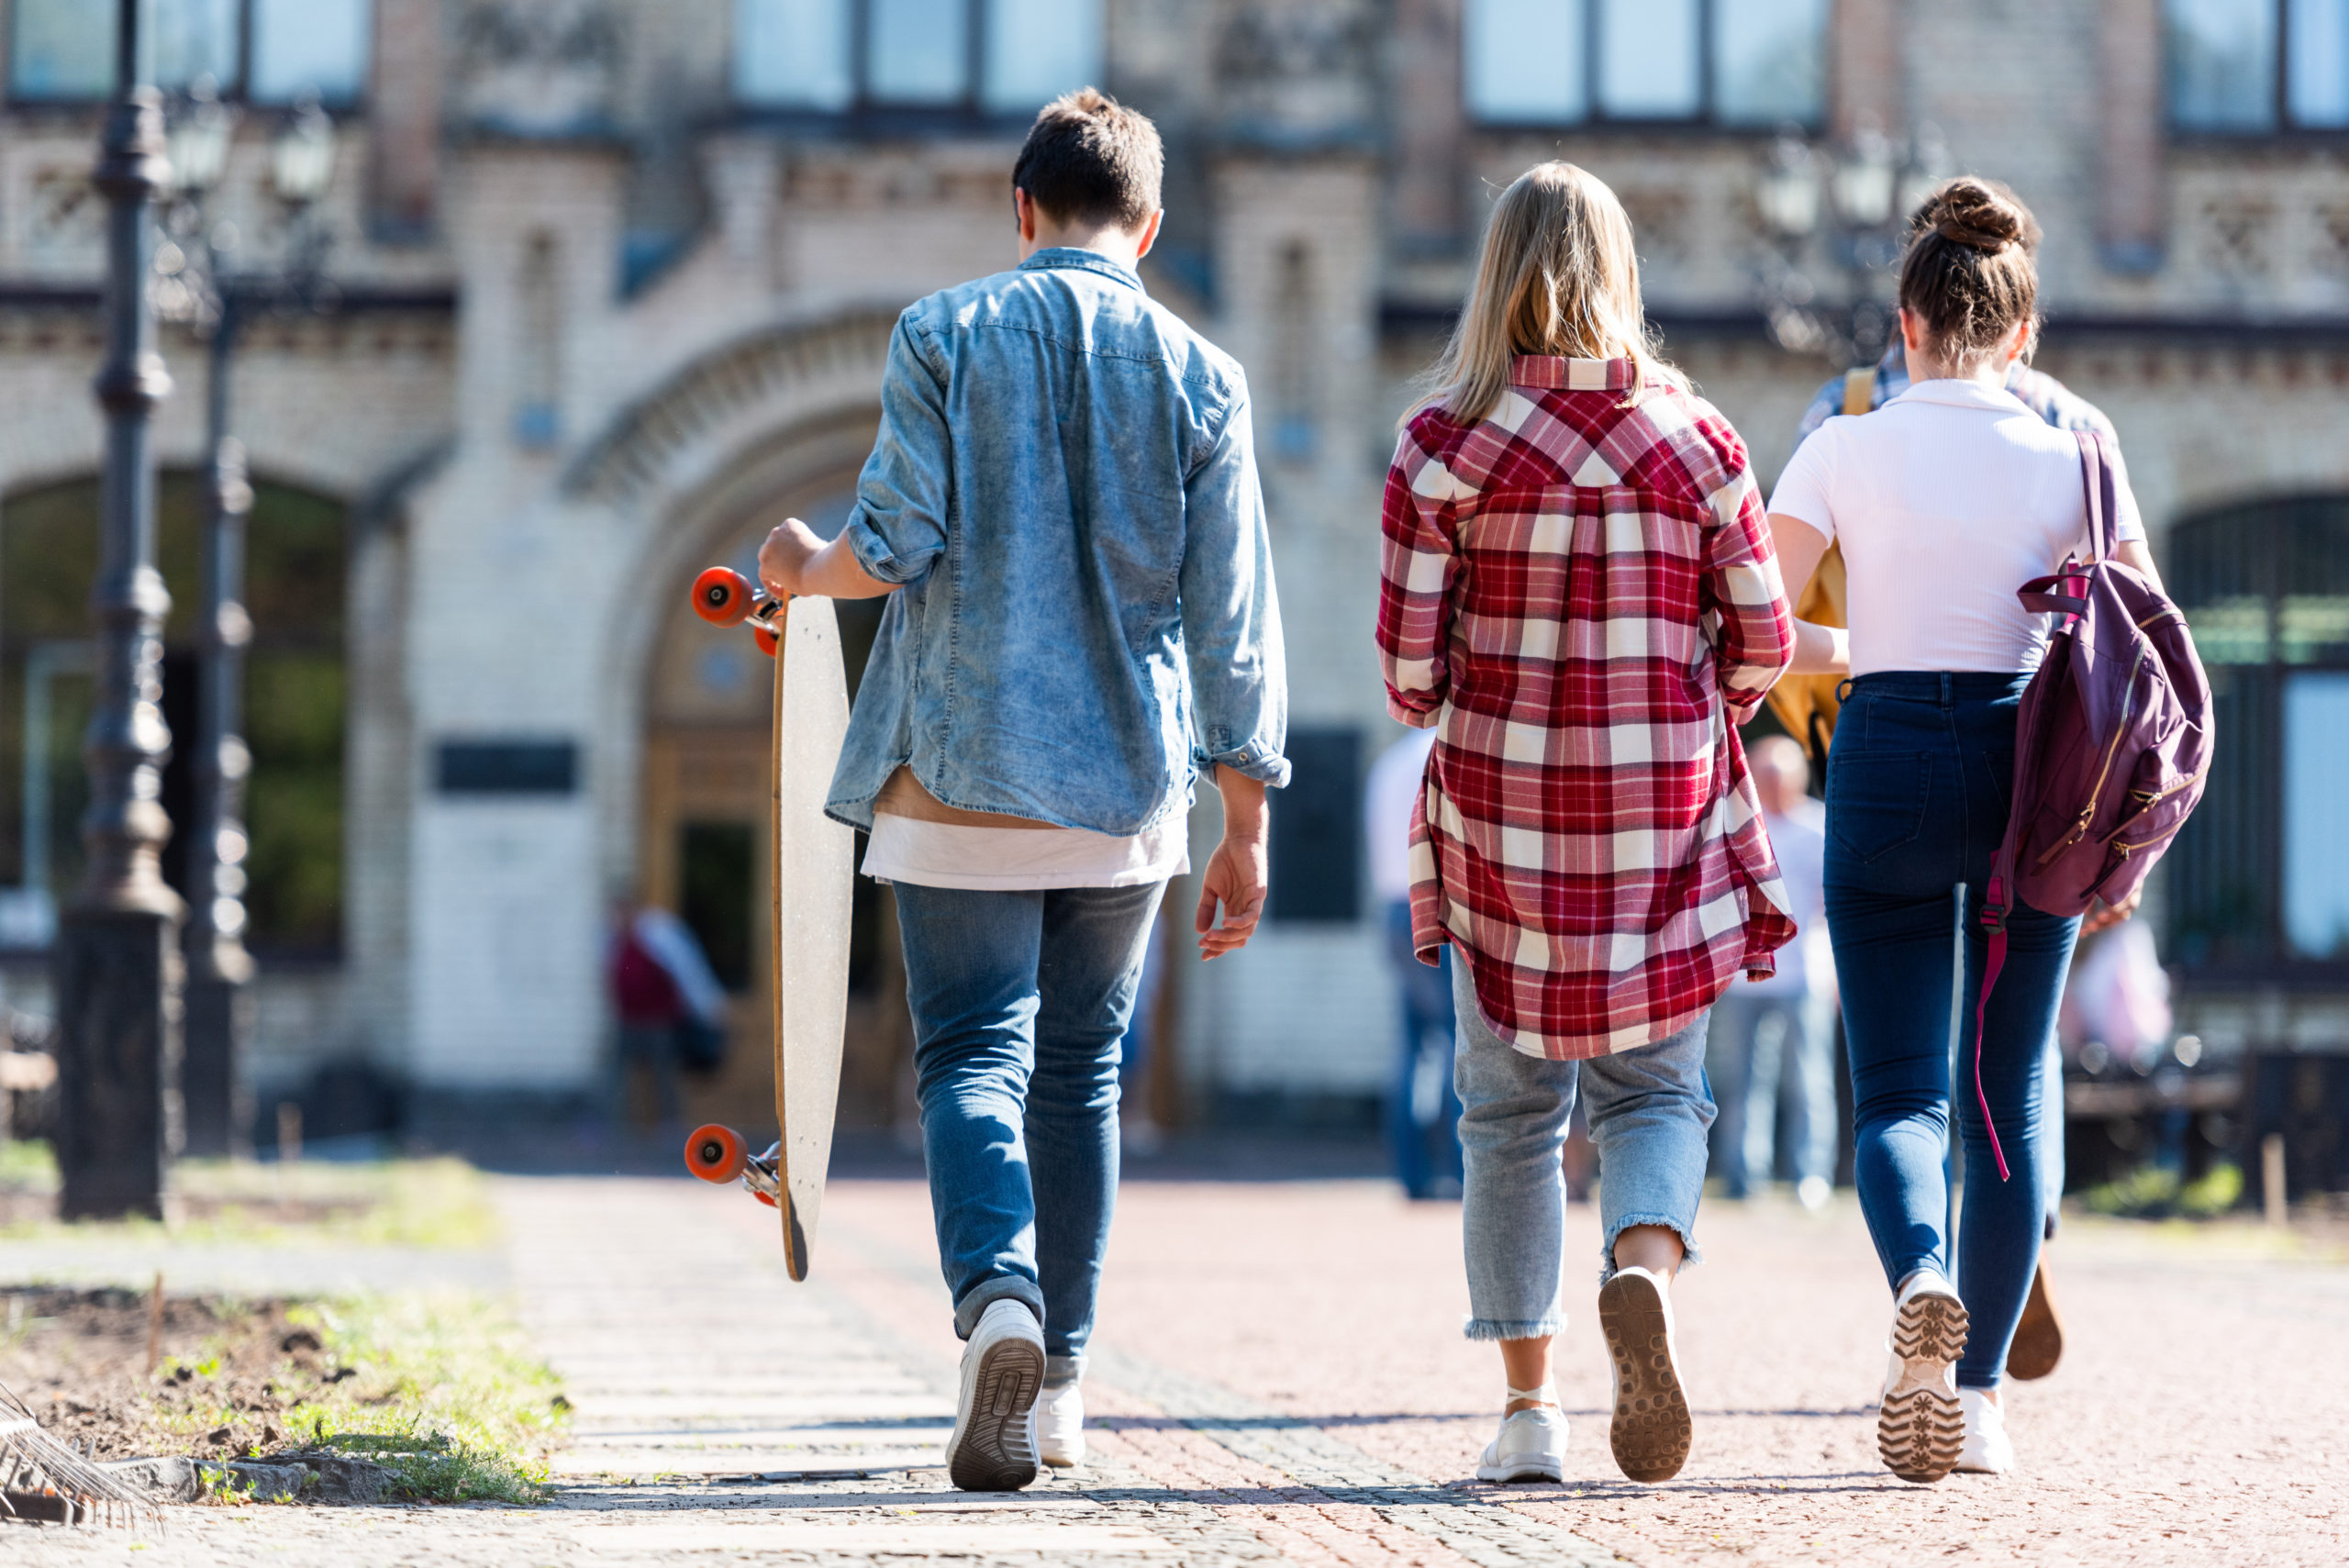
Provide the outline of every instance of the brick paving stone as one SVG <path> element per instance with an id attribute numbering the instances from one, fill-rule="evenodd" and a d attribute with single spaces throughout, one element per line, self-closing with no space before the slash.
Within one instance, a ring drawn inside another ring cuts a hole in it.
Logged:
<path id="1" fill-rule="evenodd" d="M 2011 1395 L 2022 1474 L 1907 1487 L 1876 1467 L 1872 1420 L 1887 1295 L 1849 1204 L 1819 1217 L 1768 1203 L 1709 1207 L 1699 1230 L 1709 1259 L 1676 1292 L 1698 1443 L 1684 1476 L 1659 1487 L 1624 1482 L 1606 1453 L 1607 1369 L 1594 1329 L 1596 1217 L 1575 1208 L 1560 1392 L 1576 1425 L 1564 1485 L 1489 1488 L 1467 1479 L 1498 1410 L 1497 1358 L 1464 1340 L 1457 1207 L 1407 1204 L 1377 1183 L 1133 1183 L 1123 1195 L 1088 1392 L 1092 1462 L 1017 1496 L 956 1494 L 939 1469 L 958 1352 L 930 1244 L 926 1194 L 912 1181 L 836 1183 L 809 1284 L 785 1282 L 770 1212 L 687 1181 L 544 1180 L 501 1183 L 513 1236 L 504 1265 L 577 1411 L 550 1507 L 174 1509 L 161 1534 L 6 1529 L 0 1559 L 31 1564 L 428 1564 L 484 1568 L 752 1561 L 858 1565 L 907 1557 L 963 1563 L 1403 1564 L 1910 1562 L 1954 1556 L 2043 1563 L 2337 1563 L 2348 1561 L 2349 1266 L 2250 1229 L 2072 1225 L 2050 1254 L 2073 1340 L 2056 1377 Z"/>

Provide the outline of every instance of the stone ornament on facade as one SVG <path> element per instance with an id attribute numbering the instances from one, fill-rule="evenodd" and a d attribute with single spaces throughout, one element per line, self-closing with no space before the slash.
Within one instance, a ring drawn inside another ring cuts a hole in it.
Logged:
<path id="1" fill-rule="evenodd" d="M 464 12 L 456 31 L 460 64 L 457 100 L 464 118 L 476 128 L 528 136 L 559 136 L 607 127 L 623 51 L 622 21 L 607 0 L 478 0 Z"/>

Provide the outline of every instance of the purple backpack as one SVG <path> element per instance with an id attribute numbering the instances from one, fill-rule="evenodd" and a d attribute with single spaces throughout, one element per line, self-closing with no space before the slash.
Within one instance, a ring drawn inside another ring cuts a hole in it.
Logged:
<path id="1" fill-rule="evenodd" d="M 2025 609 L 2063 616 L 2043 662 L 2021 698 L 2010 816 L 1994 864 L 1981 921 L 1990 947 L 1977 1011 L 1975 1076 L 1987 1129 L 1990 1118 L 1979 1078 L 1983 1014 L 2006 957 L 2006 921 L 2017 899 L 2053 916 L 2084 915 L 2097 899 L 2118 906 L 2135 893 L 2201 796 L 2213 752 L 2210 686 L 2181 610 L 2141 574 L 2117 562 L 2116 481 L 2107 437 L 2081 431 L 2079 440 L 2094 559 L 2068 558 L 2055 574 L 2026 583 L 2017 594 Z M 2002 1180 L 2009 1174 L 1994 1128 L 1988 1128 Z"/>

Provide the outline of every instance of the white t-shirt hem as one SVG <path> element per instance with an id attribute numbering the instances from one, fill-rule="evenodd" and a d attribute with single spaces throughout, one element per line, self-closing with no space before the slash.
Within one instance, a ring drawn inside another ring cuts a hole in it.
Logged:
<path id="1" fill-rule="evenodd" d="M 862 870 L 875 882 L 966 890 L 1030 891 L 1080 887 L 1125 887 L 1159 882 L 1189 873 L 1187 818 L 1178 816 L 1134 836 L 1118 837 L 1072 828 L 1002 828 L 931 822 L 888 813 L 876 813 Z"/>

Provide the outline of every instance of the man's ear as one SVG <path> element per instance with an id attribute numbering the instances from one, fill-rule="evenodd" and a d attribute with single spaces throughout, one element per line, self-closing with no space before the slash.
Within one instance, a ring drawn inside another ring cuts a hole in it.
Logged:
<path id="1" fill-rule="evenodd" d="M 1022 187 L 1014 186 L 1015 225 L 1020 239 L 1024 242 L 1032 243 L 1036 237 L 1036 209 L 1031 197 Z"/>
<path id="2" fill-rule="evenodd" d="M 1152 212 L 1146 220 L 1140 236 L 1136 252 L 1137 260 L 1147 256 L 1151 251 L 1160 233 L 1164 213 L 1162 207 Z"/>

